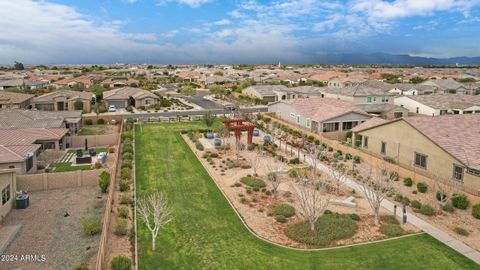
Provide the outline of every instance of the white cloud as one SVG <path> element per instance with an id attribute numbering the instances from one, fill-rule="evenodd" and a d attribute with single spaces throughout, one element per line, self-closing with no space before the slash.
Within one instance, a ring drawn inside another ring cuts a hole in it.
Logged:
<path id="1" fill-rule="evenodd" d="M 213 23 L 215 25 L 221 26 L 222 25 L 227 25 L 231 24 L 231 21 L 227 19 L 221 19 L 223 20 L 219 20 Z"/>
<path id="2" fill-rule="evenodd" d="M 193 8 L 197 8 L 205 4 L 214 1 L 212 0 L 158 0 L 157 3 L 157 5 L 164 5 L 168 3 L 175 2 L 179 4 L 181 4 L 189 6 Z"/>
<path id="3" fill-rule="evenodd" d="M 177 30 L 172 30 L 162 35 L 162 36 L 166 38 L 173 38 L 180 32 Z"/>

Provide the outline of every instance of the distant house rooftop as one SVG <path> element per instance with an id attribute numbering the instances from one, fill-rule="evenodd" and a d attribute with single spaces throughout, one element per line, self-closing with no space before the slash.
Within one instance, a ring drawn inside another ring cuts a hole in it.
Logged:
<path id="1" fill-rule="evenodd" d="M 12 109 L 2 109 L 0 112 L 0 129 L 13 129 L 36 128 L 59 128 L 64 126 L 64 122 L 72 119 L 76 120 L 81 119 L 82 115 L 82 111 L 46 111 L 34 110 Z"/>
<path id="2" fill-rule="evenodd" d="M 340 95 L 347 96 L 384 96 L 393 95 L 389 93 L 386 93 L 380 89 L 374 88 L 368 86 L 360 85 L 354 85 L 356 86 L 344 87 L 337 88 L 335 87 L 330 87 L 324 88 L 324 92 L 327 93 Z"/>
<path id="3" fill-rule="evenodd" d="M 449 108 L 454 109 L 464 109 L 469 108 L 473 106 L 480 106 L 480 96 L 476 96 L 460 94 L 434 94 L 432 95 L 427 95 L 407 96 L 411 99 L 435 109 L 445 109 Z"/>

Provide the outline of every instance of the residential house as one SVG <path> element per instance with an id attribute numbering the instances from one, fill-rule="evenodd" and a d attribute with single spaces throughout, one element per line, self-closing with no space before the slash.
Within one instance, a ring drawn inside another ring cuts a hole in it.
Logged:
<path id="1" fill-rule="evenodd" d="M 26 129 L 10 129 L 0 130 L 0 169 L 14 169 L 18 174 L 34 173 L 37 169 L 37 157 L 43 149 L 48 149 L 63 150 L 66 146 L 66 136 L 68 132 L 68 129 L 62 128 L 28 128 Z"/>
<path id="2" fill-rule="evenodd" d="M 136 87 L 139 85 L 139 81 L 135 79 L 128 77 L 113 77 L 105 80 L 101 83 L 104 87 L 108 88 L 125 87 L 129 86 L 132 87 Z"/>
<path id="3" fill-rule="evenodd" d="M 16 193 L 16 174 L 15 170 L 11 169 L 4 169 L 0 171 L 0 189 L 2 197 L 2 202 L 0 206 L 0 223 L 3 223 L 4 219 L 13 207 L 14 205 Z M 0 164 L 4 157 L 0 154 Z"/>
<path id="4" fill-rule="evenodd" d="M 390 93 L 374 88 L 362 85 L 354 85 L 356 86 L 342 87 L 328 87 L 323 90 L 325 98 L 330 98 L 337 99 L 349 102 L 355 104 L 380 104 L 389 103 L 393 104 L 394 100 L 394 95 Z"/>
<path id="5" fill-rule="evenodd" d="M 361 147 L 362 151 L 383 158 L 415 172 L 434 179 L 453 179 L 465 187 L 476 192 L 480 192 L 480 114 L 463 115 L 421 116 L 403 118 L 372 125 L 359 125 L 353 129 L 353 143 Z"/>
<path id="6" fill-rule="evenodd" d="M 242 94 L 250 97 L 260 99 L 269 103 L 274 102 L 281 100 L 286 100 L 288 95 L 288 90 L 289 90 L 286 86 L 282 85 L 252 85 L 242 90 Z"/>
<path id="7" fill-rule="evenodd" d="M 395 98 L 394 104 L 406 108 L 410 112 L 416 114 L 431 115 L 456 114 L 463 114 L 480 113 L 480 96 L 474 96 L 459 94 L 436 94 L 432 95 L 403 96 Z"/>
<path id="8" fill-rule="evenodd" d="M 435 93 L 451 93 L 466 94 L 468 93 L 470 89 L 464 85 L 458 82 L 451 78 L 446 78 L 448 79 L 440 79 L 428 80 L 420 84 L 422 85 L 426 85 L 431 86 L 435 88 Z"/>
<path id="9" fill-rule="evenodd" d="M 76 134 L 81 128 L 82 111 L 42 111 L 34 109 L 30 110 L 18 109 L 0 109 L 0 130 L 7 129 L 45 128 L 68 128 L 70 134 Z"/>
<path id="10" fill-rule="evenodd" d="M 105 101 L 107 106 L 113 105 L 117 108 L 121 109 L 130 106 L 138 108 L 138 107 L 143 106 L 147 107 L 155 105 L 159 103 L 160 99 L 159 97 L 151 92 L 139 88 L 127 87 L 123 87 L 103 92 L 103 100 Z"/>
<path id="11" fill-rule="evenodd" d="M 5 108 L 25 108 L 29 107 L 34 95 L 20 93 L 4 91 L 0 91 L 0 109 Z"/>
<path id="12" fill-rule="evenodd" d="M 268 111 L 274 114 L 279 118 L 315 133 L 334 132 L 340 132 L 347 131 L 356 126 L 371 118 L 369 114 L 350 103 L 341 100 L 325 98 L 311 97 L 313 98 L 305 98 L 285 100 L 273 103 L 268 106 Z"/>
<path id="13" fill-rule="evenodd" d="M 33 98 L 32 103 L 32 107 L 39 110 L 48 111 L 72 111 L 79 110 L 85 112 L 91 112 L 91 101 L 94 96 L 91 92 L 83 91 L 64 90 L 60 90 L 49 93 Z"/>
<path id="14" fill-rule="evenodd" d="M 362 84 L 366 82 L 366 79 L 362 77 L 347 77 L 343 78 L 335 78 L 328 81 L 328 87 L 336 87 L 341 88 L 352 87 L 356 85 Z"/>
<path id="15" fill-rule="evenodd" d="M 384 119 L 394 119 L 408 116 L 409 110 L 400 106 L 389 103 L 373 104 L 374 103 L 370 104 L 355 104 L 357 107 L 366 112 L 372 115 L 377 116 Z"/>

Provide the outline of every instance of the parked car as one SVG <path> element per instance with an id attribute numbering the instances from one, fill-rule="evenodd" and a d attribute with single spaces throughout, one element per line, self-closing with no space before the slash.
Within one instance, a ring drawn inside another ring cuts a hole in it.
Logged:
<path id="1" fill-rule="evenodd" d="M 108 109 L 108 112 L 116 112 L 116 109 L 115 105 L 110 105 Z"/>

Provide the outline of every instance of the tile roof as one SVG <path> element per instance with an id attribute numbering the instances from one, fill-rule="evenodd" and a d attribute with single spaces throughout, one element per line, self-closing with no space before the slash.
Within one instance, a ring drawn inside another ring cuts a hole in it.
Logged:
<path id="1" fill-rule="evenodd" d="M 369 104 L 355 104 L 357 107 L 369 113 L 382 112 L 386 112 L 394 110 L 403 111 L 408 112 L 408 110 L 400 106 L 389 103 L 373 103 Z"/>
<path id="2" fill-rule="evenodd" d="M 2 145 L 0 145 L 0 163 L 19 162 L 23 161 L 24 159 L 23 157 L 11 150 L 9 148 Z"/>
<path id="3" fill-rule="evenodd" d="M 424 95 L 408 96 L 404 96 L 423 104 L 436 109 L 465 109 L 474 106 L 480 106 L 480 96 L 476 96 L 460 94 L 434 94 L 430 95 Z"/>
<path id="4" fill-rule="evenodd" d="M 286 86 L 282 85 L 251 85 L 246 89 L 251 88 L 253 89 L 262 95 L 275 95 L 277 94 L 273 91 L 288 91 L 288 89 Z"/>
<path id="5" fill-rule="evenodd" d="M 119 88 L 103 92 L 103 97 L 105 100 L 124 99 L 128 99 L 129 97 L 138 98 L 143 98 L 148 97 L 156 99 L 159 99 L 159 97 L 151 92 L 139 88 L 129 87 L 121 87 L 123 88 Z"/>
<path id="6" fill-rule="evenodd" d="M 441 79 L 429 80 L 425 82 L 421 83 L 424 85 L 434 85 L 444 90 L 453 89 L 466 88 L 464 85 L 454 80 L 454 79 L 449 78 L 447 79 Z"/>
<path id="7" fill-rule="evenodd" d="M 20 93 L 4 91 L 1 91 L 0 94 L 0 103 L 4 104 L 9 103 L 15 104 L 20 103 L 22 103 L 34 97 L 34 95 Z"/>
<path id="8" fill-rule="evenodd" d="M 59 97 L 63 97 L 69 100 L 80 98 L 80 99 L 89 100 L 93 97 L 93 92 L 83 91 L 63 90 L 59 90 L 42 95 L 33 99 L 33 102 L 37 103 L 46 102 L 53 102 L 55 98 Z"/>
<path id="9" fill-rule="evenodd" d="M 27 145 L 34 144 L 38 140 L 59 140 L 68 133 L 68 129 L 64 128 L 28 128 L 26 129 L 20 129 L 0 130 L 0 145 L 8 146 L 23 145 Z"/>
<path id="10" fill-rule="evenodd" d="M 349 96 L 371 96 L 375 95 L 388 96 L 393 95 L 389 93 L 386 93 L 382 90 L 363 85 L 356 85 L 354 86 L 338 88 L 340 87 L 328 87 L 323 90 L 327 93 Z"/>
<path id="11" fill-rule="evenodd" d="M 282 103 L 290 104 L 305 117 L 311 118 L 313 120 L 320 122 L 351 112 L 360 113 L 358 114 L 368 115 L 366 112 L 358 108 L 352 104 L 347 102 L 335 99 L 323 98 L 317 98 L 315 97 L 313 98 L 291 99 L 286 101 L 282 101 Z"/>
<path id="12" fill-rule="evenodd" d="M 403 118 L 405 121 L 411 125 L 446 151 L 463 163 L 469 167 L 480 171 L 480 114 L 459 114 L 455 115 L 445 115 L 433 117 L 425 116 Z"/>
<path id="13" fill-rule="evenodd" d="M 34 110 L 12 109 L 0 109 L 0 129 L 12 129 L 35 128 L 58 128 L 63 127 L 63 122 L 69 119 L 74 119 L 81 118 L 82 115 L 82 111 L 46 111 Z"/>
<path id="14" fill-rule="evenodd" d="M 358 132 L 383 124 L 387 123 L 388 121 L 383 119 L 379 117 L 373 117 L 371 118 L 363 123 L 362 123 L 359 125 L 358 125 L 351 130 L 353 132 Z"/>

